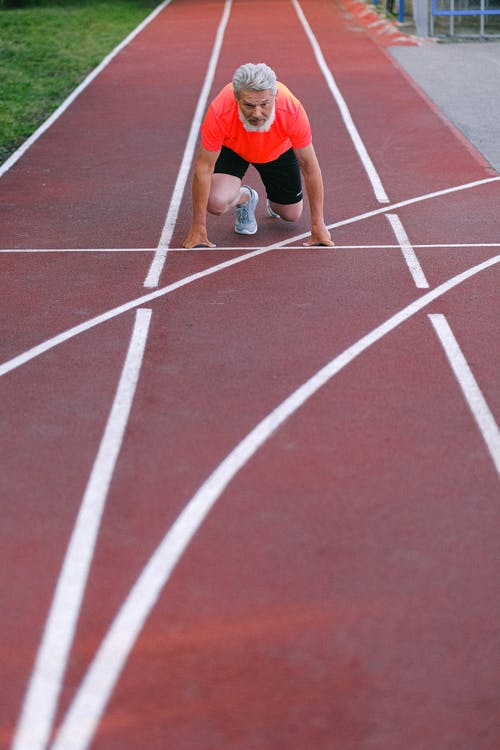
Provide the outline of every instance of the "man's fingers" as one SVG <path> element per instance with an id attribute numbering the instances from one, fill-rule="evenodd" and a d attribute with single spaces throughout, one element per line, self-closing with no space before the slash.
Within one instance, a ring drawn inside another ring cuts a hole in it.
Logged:
<path id="1" fill-rule="evenodd" d="M 319 246 L 326 246 L 331 247 L 335 246 L 333 241 L 331 240 L 310 240 L 312 241 L 302 243 L 304 244 L 302 245 L 306 247 Z"/>
<path id="2" fill-rule="evenodd" d="M 200 248 L 213 248 L 217 246 L 208 240 L 199 242 L 186 240 L 183 244 L 183 247 L 187 249 Z"/>

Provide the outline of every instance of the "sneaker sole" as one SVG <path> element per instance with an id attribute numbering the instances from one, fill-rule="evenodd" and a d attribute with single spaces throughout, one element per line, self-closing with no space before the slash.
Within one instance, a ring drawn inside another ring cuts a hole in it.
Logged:
<path id="1" fill-rule="evenodd" d="M 254 228 L 256 229 L 250 230 L 239 230 L 235 228 L 235 233 L 248 235 L 252 235 L 258 232 L 258 227 Z"/>

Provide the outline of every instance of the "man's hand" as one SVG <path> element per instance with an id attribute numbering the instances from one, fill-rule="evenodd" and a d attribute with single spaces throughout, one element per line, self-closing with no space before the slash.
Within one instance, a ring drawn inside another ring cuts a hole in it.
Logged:
<path id="1" fill-rule="evenodd" d="M 304 180 L 310 206 L 311 216 L 311 237 L 309 241 L 303 243 L 303 245 L 308 247 L 316 245 L 330 246 L 334 245 L 329 232 L 325 224 L 323 211 L 324 191 L 322 176 L 318 161 L 312 143 L 301 149 L 295 149 L 295 153 L 297 157 Z"/>
<path id="2" fill-rule="evenodd" d="M 220 150 L 216 152 L 211 152 L 201 147 L 195 167 L 192 187 L 193 215 L 191 227 L 182 247 L 189 248 L 199 246 L 212 248 L 216 246 L 208 240 L 206 227 L 206 218 L 207 208 L 211 186 L 211 181 L 213 172 Z"/>
<path id="3" fill-rule="evenodd" d="M 325 224 L 317 224 L 312 226 L 311 231 L 311 238 L 307 241 L 302 244 L 307 247 L 316 246 L 334 246 L 334 243 L 331 239 L 331 235 Z"/>
<path id="4" fill-rule="evenodd" d="M 183 243 L 184 248 L 202 247 L 206 247 L 213 248 L 217 246 L 214 243 L 210 242 L 207 235 L 207 231 L 205 227 L 192 226 L 186 238 Z"/>

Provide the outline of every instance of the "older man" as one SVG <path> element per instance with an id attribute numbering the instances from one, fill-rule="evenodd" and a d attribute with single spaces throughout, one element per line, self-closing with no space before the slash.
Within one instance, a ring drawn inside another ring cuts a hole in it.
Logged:
<path id="1" fill-rule="evenodd" d="M 312 143 L 311 129 L 305 110 L 297 98 L 282 83 L 277 82 L 275 72 L 263 63 L 256 64 L 248 63 L 236 69 L 232 83 L 228 84 L 211 103 L 201 127 L 202 146 L 195 166 L 192 190 L 193 206 L 193 220 L 183 247 L 205 246 L 214 247 L 207 236 L 206 213 L 222 215 L 232 208 L 236 209 L 235 231 L 240 234 L 254 234 L 258 228 L 254 213 L 260 196 L 253 188 L 241 183 L 249 164 L 253 165 L 259 173 L 267 193 L 266 210 L 271 217 L 293 222 L 300 218 L 303 208 L 301 177 L 302 173 L 309 202 L 311 217 L 311 236 L 306 245 L 333 245 L 323 214 L 323 184 L 321 172 Z"/>

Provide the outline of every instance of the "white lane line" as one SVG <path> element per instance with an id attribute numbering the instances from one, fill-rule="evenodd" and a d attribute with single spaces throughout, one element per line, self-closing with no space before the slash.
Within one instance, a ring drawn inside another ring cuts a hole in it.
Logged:
<path id="1" fill-rule="evenodd" d="M 388 213 L 386 216 L 399 243 L 404 258 L 417 288 L 429 288 L 429 285 L 416 255 L 400 219 L 397 214 Z"/>
<path id="2" fill-rule="evenodd" d="M 63 102 L 41 126 L 0 166 L 0 177 L 12 167 L 31 146 L 66 110 L 82 92 L 112 60 L 115 56 L 137 36 L 172 0 L 165 0 L 148 16 L 110 53 L 101 62 Z"/>
<path id="3" fill-rule="evenodd" d="M 319 67 L 336 102 L 347 130 L 371 184 L 376 198 L 381 203 L 390 202 L 379 176 L 355 125 L 346 103 L 323 56 L 320 46 L 303 12 L 298 0 L 291 0 L 294 7 L 312 47 Z"/>
<path id="4" fill-rule="evenodd" d="M 0 249 L 0 253 L 35 253 L 39 254 L 50 253 L 66 253 L 70 254 L 75 253 L 149 253 L 151 254 L 155 252 L 155 248 L 4 248 Z"/>
<path id="5" fill-rule="evenodd" d="M 42 248 L 4 248 L 0 249 L 0 254 L 31 254 L 62 253 L 72 254 L 77 253 L 154 253 L 157 248 L 54 248 L 50 249 Z M 302 245 L 295 245 L 283 245 L 274 249 L 284 251 L 288 250 L 315 251 L 355 250 L 364 249 L 370 250 L 393 249 L 401 249 L 400 244 L 366 244 L 344 245 L 337 244 L 332 247 L 314 246 L 307 248 Z M 490 243 L 439 243 L 427 244 L 412 243 L 413 249 L 455 249 L 460 250 L 466 248 L 500 248 L 500 242 Z M 212 253 L 230 251 L 239 252 L 257 250 L 260 246 L 221 246 L 213 248 L 203 247 L 186 248 L 182 247 L 169 247 L 168 252 Z"/>
<path id="6" fill-rule="evenodd" d="M 497 471 L 500 476 L 500 430 L 465 357 L 457 341 L 445 316 L 441 314 L 429 314 L 429 318 L 437 335 L 475 421 L 482 435 Z"/>
<path id="7" fill-rule="evenodd" d="M 50 750 L 85 750 L 90 742 L 130 652 L 148 616 L 173 570 L 206 517 L 224 490 L 240 470 L 283 423 L 336 374 L 372 345 L 445 293 L 480 272 L 500 262 L 499 255 L 455 276 L 408 305 L 339 354 L 301 386 L 260 422 L 223 460 L 190 500 L 153 554 L 141 573 L 103 640 L 70 706 L 52 746 Z"/>
<path id="8" fill-rule="evenodd" d="M 157 286 L 166 260 L 168 247 L 174 230 L 191 165 L 199 131 L 213 80 L 223 40 L 231 9 L 232 0 L 226 0 L 221 20 L 218 27 L 214 44 L 203 86 L 200 94 L 188 137 L 181 164 L 177 177 L 166 219 L 156 252 L 144 282 L 145 288 L 153 288 Z"/>
<path id="9" fill-rule="evenodd" d="M 13 743 L 12 750 L 43 750 L 49 740 L 68 658 L 72 644 L 107 494 L 119 453 L 138 381 L 152 310 L 138 309 L 136 313 L 136 320 L 125 361 L 111 410 L 83 498 L 65 557 L 44 630 Z"/>
<path id="10" fill-rule="evenodd" d="M 64 342 L 130 310 L 153 301 L 182 287 L 237 264 L 251 259 L 263 254 L 283 247 L 288 244 L 309 236 L 308 232 L 263 248 L 260 248 L 215 265 L 203 271 L 193 274 L 147 294 L 123 304 L 61 333 L 22 353 L 0 365 L 0 377 Z M 500 180 L 499 176 L 481 180 L 423 195 L 363 214 L 329 225 L 329 229 L 360 221 L 385 212 L 440 196 L 471 188 Z M 325 248 L 316 248 L 316 250 L 325 250 Z"/>
<path id="11" fill-rule="evenodd" d="M 401 250 L 400 244 L 363 244 L 345 245 L 337 244 L 331 247 L 321 246 L 304 247 L 304 245 L 282 245 L 273 249 L 277 251 L 297 250 L 310 252 L 315 251 L 332 253 L 338 250 Z M 500 248 L 500 242 L 496 243 L 450 243 L 424 244 L 412 243 L 413 249 L 454 249 L 459 250 L 466 249 Z M 216 248 L 191 248 L 173 247 L 169 248 L 169 252 L 214 252 L 254 250 L 256 246 L 240 247 L 225 246 Z"/>

